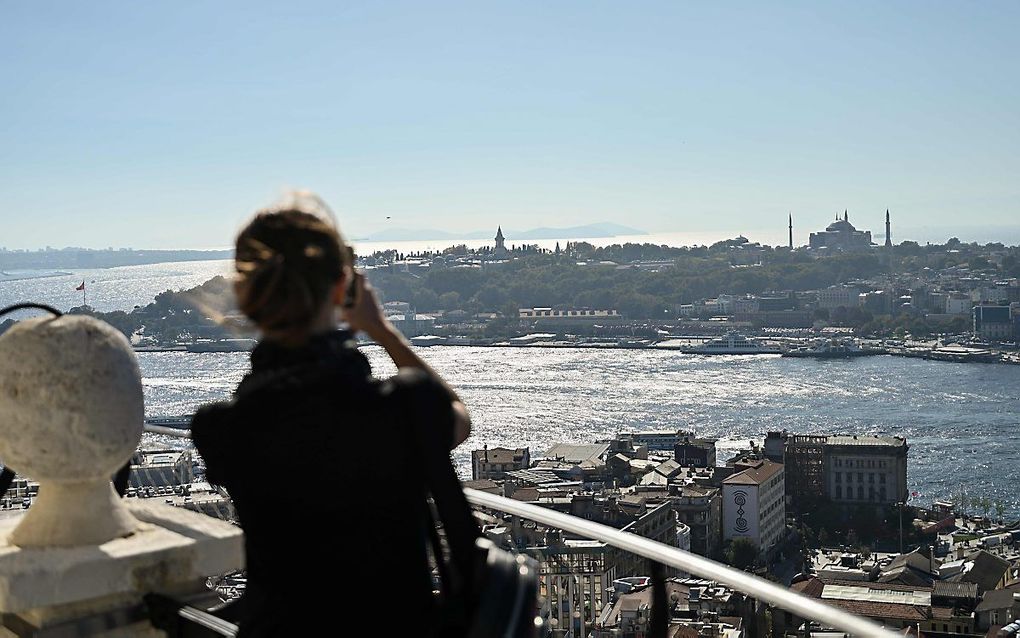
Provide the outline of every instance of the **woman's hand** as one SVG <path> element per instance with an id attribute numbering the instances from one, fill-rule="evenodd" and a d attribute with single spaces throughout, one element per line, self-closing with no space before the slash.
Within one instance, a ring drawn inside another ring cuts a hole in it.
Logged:
<path id="1" fill-rule="evenodd" d="M 360 331 L 364 332 L 373 339 L 378 340 L 380 336 L 392 332 L 393 328 L 384 315 L 373 289 L 362 274 L 355 271 L 352 276 L 354 277 L 354 299 L 352 307 L 342 307 L 341 316 L 349 325 L 352 331 Z"/>
<path id="2" fill-rule="evenodd" d="M 471 420 L 466 408 L 457 395 L 440 376 L 415 353 L 407 341 L 386 318 L 371 286 L 362 274 L 354 272 L 354 300 L 350 307 L 342 306 L 342 316 L 353 331 L 363 331 L 379 345 L 384 348 L 397 368 L 415 368 L 423 370 L 435 379 L 445 391 L 450 399 L 454 420 L 452 447 L 456 447 L 469 437 L 471 426 Z"/>

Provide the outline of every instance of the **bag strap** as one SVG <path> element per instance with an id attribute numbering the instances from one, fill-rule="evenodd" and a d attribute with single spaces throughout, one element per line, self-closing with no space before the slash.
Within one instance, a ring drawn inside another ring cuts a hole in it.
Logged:
<path id="1" fill-rule="evenodd" d="M 416 419 L 411 427 L 419 447 L 423 451 L 426 485 L 432 496 L 449 544 L 451 561 L 455 569 L 450 572 L 451 595 L 468 596 L 477 591 L 475 587 L 478 579 L 475 542 L 482 534 L 475 520 L 451 461 L 450 455 L 434 432 L 427 431 L 428 424 Z M 437 563 L 443 559 L 439 553 L 436 557 Z"/>

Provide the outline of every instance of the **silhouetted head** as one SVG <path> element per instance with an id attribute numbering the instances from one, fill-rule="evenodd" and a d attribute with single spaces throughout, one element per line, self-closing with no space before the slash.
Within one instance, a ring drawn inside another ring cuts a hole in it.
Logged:
<path id="1" fill-rule="evenodd" d="M 258 212 L 237 237 L 235 259 L 237 274 L 235 288 L 239 309 L 256 324 L 267 337 L 291 344 L 301 343 L 317 330 L 325 317 L 331 317 L 338 293 L 351 273 L 351 254 L 338 229 L 327 206 L 316 196 L 304 193 L 295 193 L 279 204 Z"/>

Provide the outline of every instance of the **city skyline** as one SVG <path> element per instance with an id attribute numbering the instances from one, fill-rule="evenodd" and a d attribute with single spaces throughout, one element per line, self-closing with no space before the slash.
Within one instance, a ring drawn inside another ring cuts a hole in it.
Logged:
<path id="1" fill-rule="evenodd" d="M 458 3 L 344 8 L 313 2 L 286 9 L 225 3 L 210 7 L 12 5 L 1 28 L 0 71 L 11 86 L 0 112 L 6 125 L 0 152 L 1 244 L 14 248 L 53 246 L 180 248 L 224 248 L 247 216 L 291 185 L 318 190 L 335 209 L 347 234 L 359 238 L 394 227 L 435 228 L 451 232 L 615 222 L 656 233 L 715 233 L 786 245 L 786 215 L 792 212 L 798 246 L 843 208 L 859 226 L 881 235 L 884 209 L 892 209 L 895 241 L 1020 241 L 1017 218 L 1020 135 L 1012 120 L 1020 104 L 1020 86 L 1002 80 L 1019 51 L 1010 29 L 1020 12 L 1014 3 L 954 5 L 860 3 L 849 7 L 807 4 L 711 7 L 650 3 L 626 10 L 612 5 L 486 6 Z"/>

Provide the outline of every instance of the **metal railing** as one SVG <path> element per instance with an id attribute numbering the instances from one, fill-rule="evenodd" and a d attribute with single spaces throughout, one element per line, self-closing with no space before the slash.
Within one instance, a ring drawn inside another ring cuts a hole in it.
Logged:
<path id="1" fill-rule="evenodd" d="M 823 626 L 843 631 L 858 636 L 873 638 L 893 638 L 899 635 L 871 621 L 791 591 L 766 580 L 689 552 L 660 543 L 634 534 L 542 507 L 471 489 L 465 488 L 464 492 L 469 502 L 478 507 L 499 511 L 530 520 L 617 548 L 645 558 L 727 586 L 761 601 L 767 602 L 801 617 L 818 622 Z"/>
<path id="2" fill-rule="evenodd" d="M 899 638 L 897 634 L 868 619 L 852 614 L 743 571 L 738 570 L 693 553 L 669 546 L 634 534 L 542 507 L 479 491 L 465 488 L 464 492 L 469 502 L 475 507 L 498 511 L 529 520 L 614 547 L 647 559 L 729 587 L 746 595 L 792 613 L 798 617 L 817 622 L 822 626 L 866 638 Z M 188 430 L 147 425 L 145 431 L 182 438 L 191 438 Z"/>

